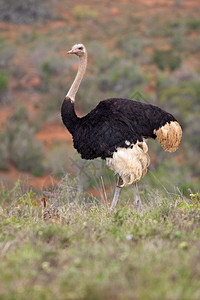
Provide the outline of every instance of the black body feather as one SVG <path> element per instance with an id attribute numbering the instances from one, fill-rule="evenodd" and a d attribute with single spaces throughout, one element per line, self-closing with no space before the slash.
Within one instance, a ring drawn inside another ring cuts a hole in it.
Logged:
<path id="1" fill-rule="evenodd" d="M 84 159 L 93 159 L 99 157 L 103 159 L 107 157 L 112 157 L 114 151 L 119 147 L 125 148 L 130 147 L 126 142 L 127 141 L 134 145 L 137 141 L 141 141 L 145 138 L 156 138 L 156 135 L 153 133 L 154 129 L 158 129 L 165 124 L 176 120 L 171 114 L 153 105 L 143 103 L 127 99 L 114 98 L 101 101 L 94 109 L 85 116 L 81 118 L 77 117 L 74 108 L 74 103 L 71 102 L 70 98 L 65 98 L 65 99 L 62 105 L 61 113 L 63 122 L 73 137 L 74 146 Z"/>

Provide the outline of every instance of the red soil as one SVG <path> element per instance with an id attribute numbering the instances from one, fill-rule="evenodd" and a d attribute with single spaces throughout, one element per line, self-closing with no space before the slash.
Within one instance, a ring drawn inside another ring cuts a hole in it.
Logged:
<path id="1" fill-rule="evenodd" d="M 35 177 L 29 173 L 27 172 L 21 172 L 17 169 L 11 164 L 9 164 L 9 171 L 1 171 L 0 174 L 0 182 L 2 182 L 6 184 L 8 186 L 13 186 L 11 185 L 19 179 L 22 180 L 24 188 L 25 187 L 31 186 L 37 189 L 41 190 L 48 187 L 52 187 L 60 182 L 59 181 L 57 178 L 56 178 L 50 175 L 46 175 L 42 177 Z"/>
<path id="2" fill-rule="evenodd" d="M 57 141 L 59 142 L 72 143 L 72 138 L 71 134 L 67 131 L 65 127 L 60 125 L 56 122 L 54 121 L 55 122 L 43 124 L 42 129 L 36 135 L 37 139 L 43 142 L 46 148 L 50 147 Z"/>

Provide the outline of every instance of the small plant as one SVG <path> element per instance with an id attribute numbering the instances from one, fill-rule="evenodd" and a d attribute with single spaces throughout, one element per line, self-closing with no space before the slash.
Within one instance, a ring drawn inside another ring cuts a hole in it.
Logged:
<path id="1" fill-rule="evenodd" d="M 5 91 L 8 87 L 8 77 L 7 76 L 4 72 L 0 72 L 0 93 Z"/>
<path id="2" fill-rule="evenodd" d="M 160 70 L 168 69 L 171 71 L 173 71 L 180 67 L 180 66 L 182 62 L 181 57 L 177 54 L 174 53 L 173 50 L 155 50 L 153 57 L 153 61 L 157 66 Z"/>
<path id="3" fill-rule="evenodd" d="M 200 208 L 200 193 L 196 193 L 194 194 L 190 194 L 191 199 L 193 203 L 193 206 L 196 208 Z"/>
<path id="4" fill-rule="evenodd" d="M 39 65 L 39 76 L 41 80 L 41 84 L 40 89 L 41 87 L 42 91 L 46 93 L 47 89 L 51 95 L 55 94 L 57 98 L 60 89 L 64 89 L 63 82 L 63 76 L 59 76 L 59 75 L 63 75 L 64 69 L 65 71 L 65 66 L 63 62 L 58 56 L 53 55 L 46 59 L 40 64 Z"/>
<path id="5" fill-rule="evenodd" d="M 49 173 L 53 173 L 54 175 L 59 177 L 64 174 L 69 164 L 66 148 L 66 147 L 65 143 L 64 145 L 57 143 L 53 148 L 46 153 L 45 164 L 45 168 Z"/>
<path id="6" fill-rule="evenodd" d="M 198 19 L 192 19 L 188 20 L 186 24 L 189 31 L 198 30 L 200 29 L 200 20 Z"/>
<path id="7" fill-rule="evenodd" d="M 1 203 L 3 204 L 7 204 L 19 198 L 21 194 L 21 184 L 22 184 L 21 180 L 17 180 L 12 188 L 13 189 L 8 190 L 1 182 L 0 187 L 0 195 Z"/>
<path id="8" fill-rule="evenodd" d="M 146 45 L 146 44 L 142 38 L 135 36 L 134 38 L 132 34 L 126 37 L 127 38 L 119 39 L 117 40 L 116 45 L 119 48 L 123 49 L 128 57 L 133 57 L 134 61 L 136 60 L 141 61 L 141 59 L 147 59 L 147 54 L 146 52 L 144 56 L 144 52 L 143 50 Z"/>
<path id="9" fill-rule="evenodd" d="M 43 63 L 42 66 L 42 70 L 43 74 L 47 77 L 51 77 L 55 72 L 55 70 L 50 62 L 47 61 Z"/>
<path id="10" fill-rule="evenodd" d="M 15 133 L 14 138 L 11 145 L 10 146 L 10 159 L 14 164 L 20 171 L 27 171 L 32 173 L 33 175 L 38 176 L 42 175 L 43 171 L 42 161 L 43 159 L 43 151 L 42 144 L 34 138 L 34 129 L 30 128 L 28 124 L 20 124 Z"/>
<path id="11" fill-rule="evenodd" d="M 98 12 L 95 10 L 86 5 L 77 5 L 79 6 L 75 6 L 75 8 L 73 10 L 73 14 L 75 18 L 79 20 L 84 19 L 91 19 L 96 20 L 98 16 Z"/>
<path id="12" fill-rule="evenodd" d="M 0 170 L 4 170 L 5 171 L 9 170 L 8 161 L 9 156 L 8 151 L 8 145 L 5 140 L 3 134 L 0 134 Z"/>
<path id="13" fill-rule="evenodd" d="M 1 168 L 3 169 L 7 168 L 7 160 L 11 161 L 20 171 L 28 171 L 37 176 L 42 175 L 43 171 L 43 148 L 41 143 L 35 139 L 34 133 L 34 126 L 31 126 L 28 122 L 28 114 L 25 108 L 20 107 L 12 117 L 8 121 L 5 127 L 4 132 L 1 136 L 1 149 L 3 150 L 1 153 L 1 159 L 4 159 L 5 163 L 0 165 Z"/>
<path id="14" fill-rule="evenodd" d="M 182 124 L 183 122 L 183 125 L 186 121 L 188 116 L 190 115 L 193 108 L 191 108 L 191 104 L 195 105 L 196 95 L 194 88 L 188 86 L 176 85 L 171 85 L 170 87 L 165 89 L 160 93 L 159 98 L 160 102 L 173 111 L 176 116 L 180 118 Z"/>

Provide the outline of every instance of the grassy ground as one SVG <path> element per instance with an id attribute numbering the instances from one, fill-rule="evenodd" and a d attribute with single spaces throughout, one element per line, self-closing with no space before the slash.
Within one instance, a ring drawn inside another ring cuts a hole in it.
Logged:
<path id="1" fill-rule="evenodd" d="M 184 300 L 200 298 L 200 214 L 199 195 L 193 195 L 192 199 L 188 199 L 175 195 L 161 198 L 154 190 L 143 198 L 143 212 L 137 212 L 132 204 L 127 204 L 123 198 L 116 210 L 111 213 L 107 206 L 90 197 L 78 192 L 77 183 L 65 179 L 59 188 L 49 193 L 49 202 L 57 204 L 62 219 L 61 224 L 45 224 L 41 217 L 41 208 L 37 202 L 39 198 L 31 191 L 23 193 L 19 182 L 8 193 L 2 186 L 0 194 L 1 198 L 0 217 L 0 299 L 115 299 L 179 299 Z"/>

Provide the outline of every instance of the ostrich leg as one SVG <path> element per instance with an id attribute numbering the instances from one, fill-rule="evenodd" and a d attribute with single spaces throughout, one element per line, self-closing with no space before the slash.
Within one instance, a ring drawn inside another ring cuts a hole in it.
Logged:
<path id="1" fill-rule="evenodd" d="M 110 209 L 112 210 L 113 209 L 116 207 L 118 201 L 119 195 L 120 194 L 123 183 L 123 181 L 121 177 L 119 176 L 118 175 L 118 180 L 114 195 Z"/>
<path id="2" fill-rule="evenodd" d="M 136 209 L 140 208 L 138 209 L 142 210 L 142 205 L 141 200 L 139 194 L 138 187 L 137 183 L 135 183 L 131 186 L 133 187 L 133 192 L 135 204 Z"/>

